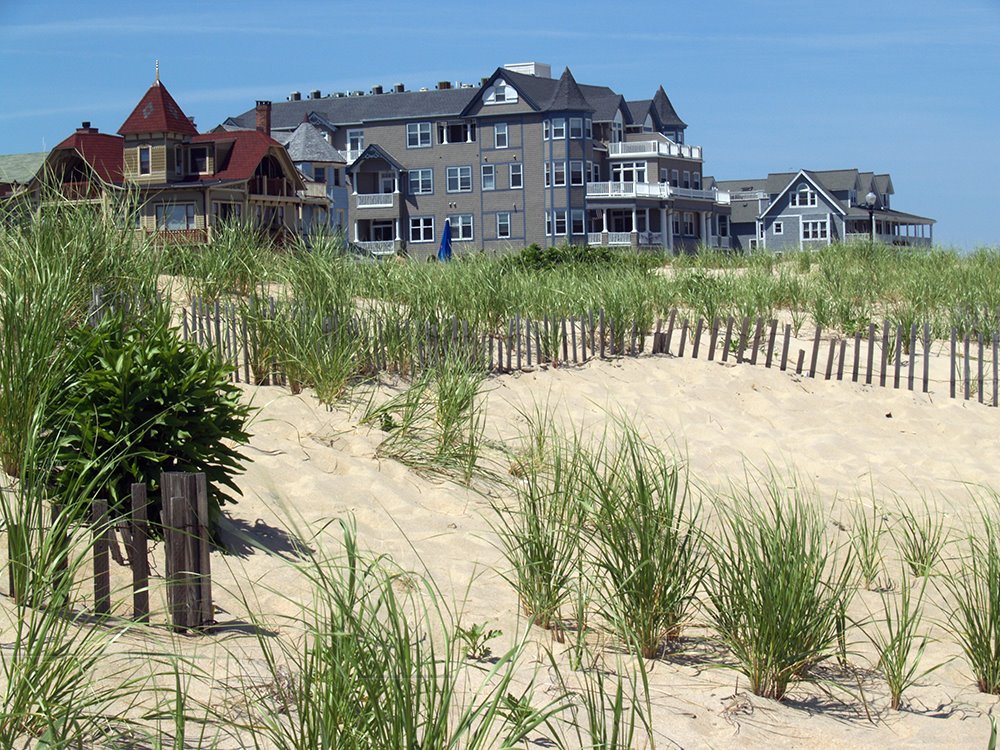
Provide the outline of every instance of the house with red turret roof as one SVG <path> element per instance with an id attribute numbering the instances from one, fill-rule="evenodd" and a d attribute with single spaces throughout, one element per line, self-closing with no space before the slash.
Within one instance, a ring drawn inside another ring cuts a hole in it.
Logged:
<path id="1" fill-rule="evenodd" d="M 160 80 L 158 70 L 155 80 L 114 135 L 101 133 L 88 122 L 50 151 L 38 180 L 43 193 L 54 187 L 63 198 L 76 202 L 107 203 L 115 196 L 135 198 L 138 205 L 137 228 L 168 242 L 210 242 L 214 231 L 224 221 L 245 220 L 268 230 L 278 240 L 316 228 L 303 226 L 303 218 L 327 217 L 327 212 L 302 209 L 328 206 L 324 185 L 312 191 L 283 146 L 270 137 L 269 108 L 263 108 L 260 127 L 253 130 L 199 134 L 192 119 L 187 116 Z"/>

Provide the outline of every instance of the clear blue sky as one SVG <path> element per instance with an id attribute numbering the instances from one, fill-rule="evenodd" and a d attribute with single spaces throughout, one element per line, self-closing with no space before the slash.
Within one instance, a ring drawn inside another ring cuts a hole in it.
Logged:
<path id="1" fill-rule="evenodd" d="M 1000 244 L 997 180 L 1000 170 L 1000 0 L 883 0 L 879 2 L 796 0 L 569 2 L 374 1 L 365 3 L 231 0 L 179 4 L 0 0 L 0 154 L 49 149 L 86 119 L 105 132 L 115 132 L 152 81 L 157 57 L 164 83 L 201 130 L 252 107 L 256 99 L 284 100 L 291 90 L 345 91 L 403 82 L 412 89 L 441 80 L 475 82 L 504 63 L 534 60 L 551 64 L 556 74 L 568 65 L 580 82 L 608 85 L 630 98 L 649 98 L 661 82 L 682 118 L 688 123 L 687 141 L 705 147 L 705 172 L 722 179 L 764 176 L 769 171 L 851 168 L 891 173 L 896 189 L 893 207 L 938 219 L 934 239 L 964 249 Z"/>

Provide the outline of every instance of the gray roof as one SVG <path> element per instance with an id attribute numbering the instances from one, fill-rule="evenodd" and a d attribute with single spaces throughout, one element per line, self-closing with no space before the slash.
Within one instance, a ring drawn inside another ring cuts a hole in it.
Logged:
<path id="1" fill-rule="evenodd" d="M 364 162 L 370 159 L 379 159 L 383 160 L 399 172 L 404 172 L 408 170 L 386 150 L 377 144 L 371 144 L 364 149 L 355 162 L 348 166 L 347 171 L 352 172 L 360 168 Z"/>
<path id="2" fill-rule="evenodd" d="M 558 81 L 555 89 L 545 108 L 550 111 L 568 111 L 593 112 L 593 108 L 585 97 L 579 86 L 575 80 L 568 66 Z"/>
<path id="3" fill-rule="evenodd" d="M 656 92 L 652 101 L 652 105 L 653 109 L 660 121 L 661 125 L 668 126 L 674 126 L 682 128 L 686 128 L 686 123 L 683 122 L 677 114 L 661 84 Z"/>
<path id="4" fill-rule="evenodd" d="M 43 164 L 48 154 L 47 152 L 36 152 L 23 154 L 0 155 L 0 183 L 9 183 L 26 184 L 36 175 Z"/>
<path id="5" fill-rule="evenodd" d="M 292 132 L 273 132 L 272 136 L 285 146 L 293 162 L 314 162 L 345 163 L 346 161 L 338 150 L 329 144 L 316 127 L 310 123 L 304 121 Z"/>
<path id="6" fill-rule="evenodd" d="M 651 111 L 652 99 L 646 100 L 627 101 L 626 104 L 628 108 L 632 122 L 637 123 L 644 123 L 646 115 Z"/>

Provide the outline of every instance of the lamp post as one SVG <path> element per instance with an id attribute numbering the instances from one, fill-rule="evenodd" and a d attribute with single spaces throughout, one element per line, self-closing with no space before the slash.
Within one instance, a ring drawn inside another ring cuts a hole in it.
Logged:
<path id="1" fill-rule="evenodd" d="M 874 246 L 875 240 L 875 230 L 874 209 L 877 199 L 875 192 L 868 192 L 864 199 L 869 213 L 870 223 L 870 241 L 872 246 Z"/>

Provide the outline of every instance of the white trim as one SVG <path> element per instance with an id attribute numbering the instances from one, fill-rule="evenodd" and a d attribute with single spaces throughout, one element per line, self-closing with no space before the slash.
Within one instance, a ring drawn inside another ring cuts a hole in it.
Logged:
<path id="1" fill-rule="evenodd" d="M 511 212 L 507 211 L 502 212 L 497 212 L 496 218 L 497 239 L 509 239 L 512 234 Z M 506 216 L 507 234 L 501 234 L 501 216 Z"/>
<path id="2" fill-rule="evenodd" d="M 797 185 L 800 180 L 804 179 L 814 186 L 819 193 L 825 198 L 829 205 L 833 206 L 841 215 L 846 215 L 846 211 L 842 208 L 837 200 L 831 196 L 811 177 L 807 174 L 805 170 L 800 170 L 795 176 L 775 198 L 768 207 L 761 213 L 762 218 L 772 211 L 771 210 L 777 206 L 785 195 L 793 185 Z"/>
<path id="3" fill-rule="evenodd" d="M 494 191 L 496 188 L 496 167 L 492 164 L 481 164 L 481 190 L 485 192 L 488 191 Z M 487 170 L 489 173 L 489 186 L 487 186 Z"/>
<path id="4" fill-rule="evenodd" d="M 466 214 L 457 214 L 449 215 L 445 218 L 451 225 L 453 241 L 472 241 L 474 238 L 474 218 L 472 213 Z M 468 227 L 468 236 L 463 236 L 463 230 Z"/>
<path id="5" fill-rule="evenodd" d="M 428 148 L 432 147 L 432 127 L 430 121 L 422 121 L 420 122 L 412 122 L 406 124 L 406 149 Z M 411 135 L 416 135 L 416 144 L 410 144 Z M 415 129 L 411 134 L 411 128 Z M 426 134 L 426 143 L 424 138 Z"/>
<path id="6" fill-rule="evenodd" d="M 415 168 L 408 171 L 408 182 L 407 189 L 409 195 L 426 195 L 433 194 L 433 168 Z M 422 188 L 423 178 L 423 173 L 428 173 L 428 177 L 427 181 L 429 188 L 428 190 L 420 189 L 414 192 L 414 177 L 417 176 L 418 187 Z"/>
<path id="7" fill-rule="evenodd" d="M 509 147 L 509 130 L 507 122 L 494 123 L 494 148 L 499 149 L 504 149 Z M 503 141 L 503 145 L 500 145 L 500 137 L 501 129 L 502 127 Z"/>
<path id="8" fill-rule="evenodd" d="M 523 189 L 524 182 L 523 177 L 523 164 L 519 162 L 514 162 L 510 164 L 509 183 L 509 187 L 512 189 Z M 513 185 L 513 177 L 515 173 L 514 168 L 517 167 L 518 185 Z"/>
<path id="9" fill-rule="evenodd" d="M 772 225 L 772 232 L 775 236 L 784 235 L 783 228 L 784 220 L 775 220 Z"/>
<path id="10" fill-rule="evenodd" d="M 411 216 L 409 220 L 409 243 L 414 244 L 429 243 L 434 242 L 436 238 L 435 227 L 435 216 Z M 417 229 L 421 236 L 429 234 L 429 239 L 413 239 L 414 235 L 414 222 L 419 222 Z M 429 233 L 425 231 L 429 229 Z"/>
<path id="11" fill-rule="evenodd" d="M 472 177 L 471 166 L 450 166 L 446 167 L 446 193 L 455 193 L 472 192 Z M 468 170 L 468 176 L 469 188 L 462 188 L 462 170 Z M 452 178 L 451 174 L 453 170 L 456 170 L 456 178 L 458 182 L 458 188 L 453 190 L 450 186 Z"/>

